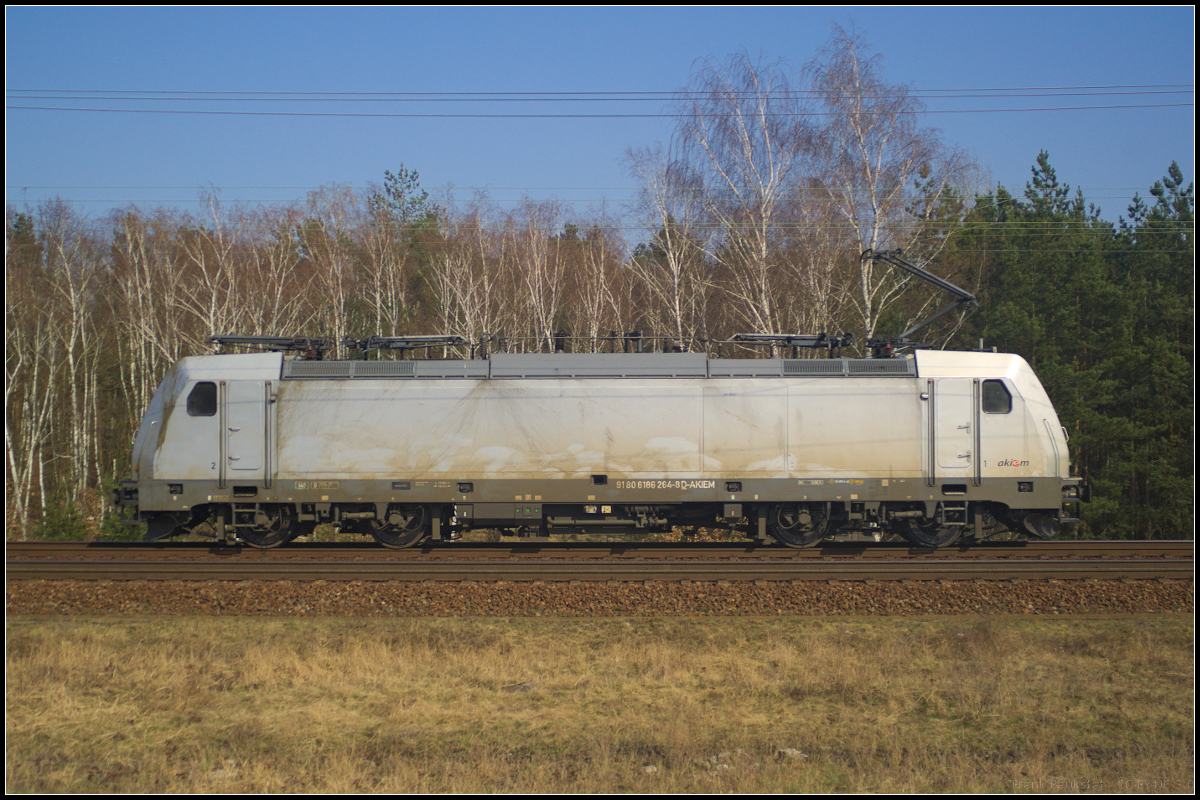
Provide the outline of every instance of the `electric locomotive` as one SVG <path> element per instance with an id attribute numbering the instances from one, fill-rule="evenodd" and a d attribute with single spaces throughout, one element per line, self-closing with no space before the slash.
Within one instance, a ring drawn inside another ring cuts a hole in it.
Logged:
<path id="1" fill-rule="evenodd" d="M 703 353 L 493 354 L 488 358 L 336 361 L 286 357 L 280 352 L 185 357 L 167 374 L 146 411 L 133 449 L 133 477 L 116 490 L 115 499 L 148 525 L 147 539 L 169 538 L 208 522 L 225 539 L 265 548 L 282 544 L 328 522 L 372 536 L 387 547 L 407 547 L 428 538 L 445 541 L 471 528 L 501 529 L 539 537 L 565 533 L 649 533 L 679 527 L 725 527 L 800 548 L 842 532 L 898 533 L 918 546 L 941 547 L 967 537 L 982 538 L 993 520 L 1030 537 L 1049 537 L 1053 521 L 1072 521 L 1071 505 L 1090 498 L 1080 479 L 1070 476 L 1067 436 L 1040 382 L 1022 357 L 998 353 L 919 350 L 902 358 L 710 358 Z"/>

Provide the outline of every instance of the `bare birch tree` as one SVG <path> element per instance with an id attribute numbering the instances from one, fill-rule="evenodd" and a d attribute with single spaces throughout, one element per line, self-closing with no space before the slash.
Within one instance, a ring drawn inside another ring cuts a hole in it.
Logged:
<path id="1" fill-rule="evenodd" d="M 122 410 L 126 423 L 134 429 L 164 372 L 185 352 L 185 338 L 192 342 L 196 337 L 186 337 L 184 298 L 187 287 L 182 267 L 184 259 L 177 257 L 178 232 L 183 226 L 177 216 L 161 210 L 148 217 L 134 208 L 115 215 L 113 222 L 113 296 L 108 300 L 118 331 L 115 347 L 120 378 L 127 401 Z"/>
<path id="2" fill-rule="evenodd" d="M 189 348 L 194 353 L 202 350 L 208 337 L 253 329 L 251 320 L 258 317 L 251 305 L 257 299 L 248 297 L 239 285 L 240 278 L 235 248 L 243 237 L 242 220 L 236 215 L 230 220 L 223 214 L 215 196 L 208 195 L 208 219 L 180 237 L 180 243 L 189 278 L 184 284 L 180 298 L 182 307 L 196 322 L 195 327 L 189 326 L 185 334 Z"/>
<path id="3" fill-rule="evenodd" d="M 367 202 L 366 220 L 358 233 L 367 256 L 363 271 L 364 295 L 372 323 L 371 332 L 378 335 L 397 335 L 407 326 L 412 316 L 409 286 L 415 266 L 415 260 L 408 242 L 403 220 L 381 199 Z"/>
<path id="4" fill-rule="evenodd" d="M 586 349 L 593 352 L 598 348 L 600 338 L 618 325 L 619 313 L 615 290 L 622 277 L 621 253 L 622 245 L 612 220 L 607 218 L 602 213 L 588 224 L 585 235 L 572 243 L 567 257 L 566 272 L 571 289 L 568 302 L 572 331 L 576 336 L 587 338 L 587 346 L 577 346 L 578 350 Z"/>
<path id="5" fill-rule="evenodd" d="M 844 309 L 847 303 L 847 285 L 843 274 L 848 263 L 857 268 L 857 245 L 848 234 L 848 228 L 829 200 L 828 192 L 819 182 L 810 180 L 806 186 L 799 187 L 789 202 L 786 215 L 789 220 L 787 243 L 783 246 L 782 259 L 789 277 L 789 290 L 783 299 L 787 306 L 782 310 L 788 330 L 814 332 L 839 333 L 844 323 Z"/>
<path id="6" fill-rule="evenodd" d="M 37 242 L 32 216 L 25 214 L 19 215 L 6 211 L 5 319 L 5 387 L 6 531 L 15 531 L 21 540 L 28 539 L 32 521 L 35 480 L 40 484 L 42 505 L 45 500 L 44 466 L 53 413 L 56 407 L 55 384 L 62 363 L 57 341 L 52 334 L 50 312 L 44 301 L 46 286 L 42 279 L 42 246 Z"/>
<path id="7" fill-rule="evenodd" d="M 756 65 L 744 53 L 719 66 L 705 60 L 679 101 L 680 118 L 673 143 L 674 160 L 682 162 L 696 177 L 695 186 L 702 192 L 707 224 L 711 227 L 710 256 L 725 269 L 744 321 L 754 332 L 772 332 L 780 329 L 779 296 L 782 291 L 777 245 L 783 220 L 781 214 L 790 190 L 803 174 L 809 148 L 811 124 L 799 94 L 793 91 L 781 64 Z"/>
<path id="8" fill-rule="evenodd" d="M 458 334 L 472 340 L 482 339 L 495 323 L 495 292 L 501 266 L 494 259 L 489 258 L 488 235 L 481 221 L 479 209 L 472 212 L 447 220 L 447 236 L 441 247 L 433 254 L 427 280 L 437 301 L 440 314 L 440 332 Z"/>
<path id="9" fill-rule="evenodd" d="M 702 183 L 686 164 L 670 161 L 660 144 L 652 147 L 627 150 L 626 159 L 632 173 L 642 182 L 635 208 L 640 223 L 651 231 L 657 229 L 649 247 L 636 254 L 630 265 L 635 275 L 645 284 L 654 309 L 663 319 L 665 331 L 680 341 L 696 337 L 708 337 L 707 301 L 714 287 L 703 247 L 709 230 L 704 223 L 706 217 Z"/>
<path id="10" fill-rule="evenodd" d="M 96 381 L 98 335 L 93 313 L 97 305 L 102 270 L 101 251 L 87 231 L 81 218 L 62 201 L 54 201 L 39 208 L 44 264 L 44 285 L 48 292 L 43 301 L 51 313 L 51 334 L 59 341 L 63 360 L 63 382 L 58 408 L 65 429 L 57 454 L 68 467 L 69 477 L 63 488 L 67 499 L 74 504 L 79 501 L 91 475 L 91 465 L 97 457 L 96 419 L 90 412 Z"/>
<path id="11" fill-rule="evenodd" d="M 903 86 L 883 81 L 880 56 L 873 54 L 861 36 L 835 26 L 833 39 L 804 70 L 809 87 L 825 111 L 824 121 L 814 141 L 818 175 L 832 204 L 848 227 L 859 252 L 907 246 L 919 232 L 920 220 L 914 216 L 915 181 L 922 176 L 948 191 L 956 182 L 962 158 L 942 146 L 936 130 L 919 126 L 924 105 Z M 860 261 L 853 301 L 866 338 L 874 337 L 880 317 L 905 288 L 907 281 L 885 269 L 877 270 L 872 260 Z"/>
<path id="12" fill-rule="evenodd" d="M 245 275 L 239 283 L 244 303 L 252 304 L 245 333 L 257 335 L 291 335 L 307 328 L 315 315 L 310 300 L 313 271 L 303 269 L 299 246 L 293 234 L 300 215 L 294 208 L 261 209 L 247 216 L 246 224 L 239 226 L 249 239 L 243 245 L 244 254 L 237 268 Z"/>
<path id="13" fill-rule="evenodd" d="M 535 203 L 527 199 L 510 217 L 508 229 L 512 241 L 511 258 L 514 280 L 521 288 L 518 318 L 519 329 L 532 333 L 539 342 L 551 348 L 565 297 L 564 274 L 565 263 L 561 256 L 560 243 L 553 234 L 559 228 L 560 210 L 557 204 L 551 202 Z"/>
<path id="14" fill-rule="evenodd" d="M 322 331 L 332 336 L 336 344 L 336 354 L 343 354 L 343 342 L 351 330 L 351 304 L 356 299 L 357 281 L 354 242 L 348 237 L 355 226 L 356 200 L 351 191 L 344 187 L 326 187 L 319 191 L 309 193 L 305 221 L 296 229 L 302 252 L 314 271 L 314 285 L 320 292 L 321 306 L 317 313 L 317 319 Z"/>

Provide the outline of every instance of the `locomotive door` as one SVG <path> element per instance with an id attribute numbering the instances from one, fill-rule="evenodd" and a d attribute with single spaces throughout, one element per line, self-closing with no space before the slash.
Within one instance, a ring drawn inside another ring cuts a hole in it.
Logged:
<path id="1" fill-rule="evenodd" d="M 937 476 L 942 478 L 967 477 L 971 474 L 973 465 L 974 423 L 974 394 L 973 381 L 966 379 L 939 379 L 936 383 L 936 418 L 934 426 L 935 431 Z"/>
<path id="2" fill-rule="evenodd" d="M 230 381 L 226 383 L 224 424 L 226 441 L 226 463 L 230 471 L 230 479 L 235 481 L 258 480 L 263 477 L 267 435 L 266 404 L 266 387 L 263 382 L 249 381 Z"/>

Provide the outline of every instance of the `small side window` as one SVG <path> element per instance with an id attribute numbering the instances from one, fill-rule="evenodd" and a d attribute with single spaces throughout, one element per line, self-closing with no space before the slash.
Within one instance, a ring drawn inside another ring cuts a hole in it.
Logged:
<path id="1" fill-rule="evenodd" d="M 1012 400 L 1011 395 L 1001 380 L 984 380 L 982 388 L 982 410 L 987 413 L 1010 413 L 1012 408 Z"/>
<path id="2" fill-rule="evenodd" d="M 191 416 L 212 416 L 216 414 L 217 408 L 217 388 L 215 382 L 199 382 L 191 391 L 187 400 L 187 413 Z"/>

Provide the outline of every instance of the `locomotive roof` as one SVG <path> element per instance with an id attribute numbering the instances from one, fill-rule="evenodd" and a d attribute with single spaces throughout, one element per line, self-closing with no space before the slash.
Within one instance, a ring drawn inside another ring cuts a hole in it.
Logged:
<path id="1" fill-rule="evenodd" d="M 189 379 L 240 380 L 418 379 L 536 379 L 541 378 L 612 379 L 635 378 L 766 378 L 869 377 L 880 378 L 913 377 L 1011 377 L 1031 372 L 1023 358 L 1010 354 L 984 352 L 919 350 L 907 357 L 886 359 L 854 358 L 814 359 L 711 359 L 700 353 L 588 354 L 492 354 L 488 359 L 460 360 L 311 360 L 285 359 L 282 353 L 226 354 L 185 358 L 179 365 Z"/>

